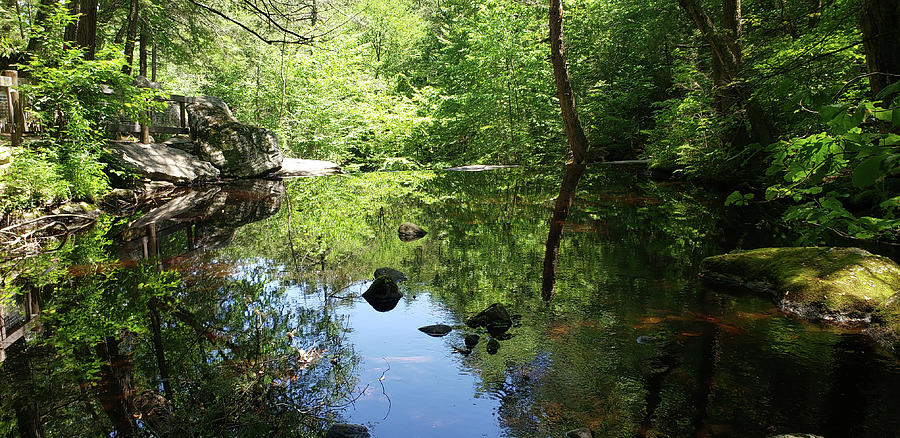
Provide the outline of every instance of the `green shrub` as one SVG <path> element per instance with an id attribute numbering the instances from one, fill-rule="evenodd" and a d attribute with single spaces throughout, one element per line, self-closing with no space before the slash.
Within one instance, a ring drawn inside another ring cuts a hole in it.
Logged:
<path id="1" fill-rule="evenodd" d="M 32 151 L 25 149 L 15 149 L 8 169 L 0 178 L 5 186 L 2 197 L 0 197 L 0 209 L 6 211 L 38 205 L 54 203 L 69 197 L 69 186 L 60 173 L 59 166 L 54 164 L 54 159 L 45 151 Z"/>

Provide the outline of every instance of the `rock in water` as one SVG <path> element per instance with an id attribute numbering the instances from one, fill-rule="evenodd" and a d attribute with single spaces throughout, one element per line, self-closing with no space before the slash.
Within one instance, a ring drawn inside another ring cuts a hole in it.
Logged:
<path id="1" fill-rule="evenodd" d="M 452 331 L 452 327 L 444 324 L 435 324 L 437 325 L 432 325 L 420 327 L 418 330 L 429 335 L 433 337 L 442 337 L 446 335 Z"/>
<path id="2" fill-rule="evenodd" d="M 399 226 L 398 231 L 398 236 L 402 241 L 407 242 L 416 240 L 425 236 L 427 232 L 419 226 L 409 222 L 404 222 Z"/>
<path id="3" fill-rule="evenodd" d="M 328 430 L 324 438 L 370 438 L 370 434 L 365 426 L 353 424 L 333 424 Z"/>
<path id="4" fill-rule="evenodd" d="M 782 311 L 810 320 L 819 320 L 841 325 L 862 325 L 875 324 L 867 332 L 889 349 L 898 351 L 900 337 L 900 299 L 893 298 L 900 290 L 900 265 L 887 258 L 856 248 L 801 247 L 767 248 L 738 252 L 705 258 L 701 265 L 701 276 L 705 282 L 715 285 L 737 286 L 770 296 Z"/>
<path id="5" fill-rule="evenodd" d="M 195 150 L 199 158 L 210 162 L 219 169 L 223 175 L 238 177 L 254 177 L 272 172 L 281 168 L 283 156 L 277 139 L 273 131 L 240 123 L 235 119 L 227 105 L 220 99 L 213 97 L 201 97 L 187 107 L 190 118 L 190 126 L 191 136 L 195 143 Z"/>
<path id="6" fill-rule="evenodd" d="M 374 279 L 383 276 L 387 276 L 391 278 L 396 282 L 406 281 L 407 279 L 406 275 L 400 271 L 387 267 L 382 267 L 376 269 L 374 273 Z"/>
<path id="7" fill-rule="evenodd" d="M 464 340 L 465 344 L 468 349 L 473 349 L 478 343 L 480 339 L 481 338 L 477 335 L 475 334 L 465 335 Z"/>
<path id="8" fill-rule="evenodd" d="M 495 303 L 484 310 L 473 316 L 466 321 L 466 325 L 473 328 L 484 327 L 493 336 L 499 336 L 506 332 L 513 324 L 511 317 L 503 305 L 499 303 Z"/>
<path id="9" fill-rule="evenodd" d="M 397 304 L 403 295 L 400 291 L 395 281 L 391 278 L 387 276 L 381 276 L 376 279 L 363 295 L 363 298 L 376 310 L 380 312 L 386 312 L 395 308 Z"/>
<path id="10" fill-rule="evenodd" d="M 572 430 L 566 432 L 565 437 L 568 438 L 593 438 L 594 434 L 592 430 L 587 428 L 581 428 Z"/>
<path id="11" fill-rule="evenodd" d="M 486 349 L 488 353 L 492 355 L 497 353 L 500 347 L 499 341 L 496 341 L 498 340 L 492 338 L 487 342 Z"/>
<path id="12" fill-rule="evenodd" d="M 210 163 L 182 150 L 171 147 L 164 144 L 144 144 L 125 142 L 110 142 L 113 165 L 137 174 L 145 178 L 158 181 L 167 181 L 177 184 L 189 184 L 199 181 L 210 181 L 219 178 L 219 170 Z"/>

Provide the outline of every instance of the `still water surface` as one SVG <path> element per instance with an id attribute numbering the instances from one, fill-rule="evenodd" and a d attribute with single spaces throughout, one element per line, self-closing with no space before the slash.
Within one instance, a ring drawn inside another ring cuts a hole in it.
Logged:
<path id="1" fill-rule="evenodd" d="M 780 242 L 743 213 L 723 210 L 721 195 L 682 184 L 650 182 L 638 167 L 594 167 L 585 174 L 563 236 L 555 296 L 549 305 L 540 300 L 540 273 L 550 211 L 558 189 L 559 175 L 518 169 L 478 172 L 371 173 L 277 182 L 242 183 L 196 194 L 184 209 L 160 201 L 119 220 L 107 219 L 101 234 L 75 240 L 63 259 L 68 278 L 40 288 L 45 312 L 96 312 L 98 320 L 128 321 L 130 344 L 118 344 L 132 363 L 134 393 L 163 390 L 157 346 L 161 346 L 170 377 L 171 418 L 165 427 L 177 435 L 260 436 L 311 433 L 336 421 L 364 424 L 378 437 L 559 437 L 572 428 L 589 427 L 599 436 L 768 436 L 784 433 L 812 433 L 828 436 L 895 436 L 900 427 L 900 364 L 857 333 L 801 322 L 780 314 L 767 299 L 703 288 L 696 279 L 699 262 L 707 255 Z M 114 410 L 102 402 L 105 374 L 89 366 L 91 351 L 67 352 L 58 344 L 41 346 L 59 334 L 46 329 L 55 325 L 96 333 L 101 341 L 124 336 L 115 324 L 87 324 L 77 318 L 47 315 L 44 331 L 29 335 L 31 367 L 50 379 L 0 389 L 3 398 L 34 403 L 48 436 L 97 435 L 132 424 L 137 433 L 150 433 L 151 416 L 116 423 Z M 488 334 L 464 327 L 465 319 L 497 301 L 522 318 L 494 355 L 485 350 Z M 404 296 L 393 310 L 380 313 L 361 298 L 378 267 L 397 268 L 409 277 L 399 285 Z M 160 290 L 160 344 L 153 344 L 153 322 L 119 298 L 98 275 L 128 290 Z M 421 240 L 401 242 L 395 231 L 403 221 L 414 222 L 429 231 Z M 65 297 L 72 294 L 141 315 L 138 322 Z M 429 337 L 416 328 L 441 322 L 455 328 L 443 338 Z M 481 343 L 464 355 L 463 335 L 481 334 Z M 16 415 L 3 414 L 5 430 L 15 430 Z M 83 297 L 86 283 L 107 291 Z M 295 352 L 315 352 L 307 365 Z M 272 427 L 279 420 L 288 431 Z"/>

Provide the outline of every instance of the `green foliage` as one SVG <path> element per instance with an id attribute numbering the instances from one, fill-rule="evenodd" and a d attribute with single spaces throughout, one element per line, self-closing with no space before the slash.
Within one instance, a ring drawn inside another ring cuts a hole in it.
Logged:
<path id="1" fill-rule="evenodd" d="M 26 149 L 16 149 L 12 157 L 10 167 L 0 176 L 0 180 L 4 184 L 3 196 L 0 200 L 0 210 L 7 211 L 45 204 L 51 204 L 69 197 L 68 185 L 61 175 L 57 166 L 53 164 L 52 154 L 46 151 L 33 151 Z"/>
<path id="2" fill-rule="evenodd" d="M 62 30 L 74 19 L 63 4 L 57 4 L 48 13 L 48 20 L 45 26 L 34 31 L 34 37 L 41 40 L 41 52 L 33 55 L 28 64 L 21 67 L 30 75 L 30 82 L 22 87 L 22 93 L 28 96 L 31 107 L 30 116 L 42 126 L 44 139 L 34 144 L 41 145 L 37 151 L 17 153 L 11 171 L 4 177 L 10 190 L 10 199 L 3 202 L 3 208 L 24 208 L 43 202 L 55 202 L 67 199 L 91 199 L 104 192 L 108 186 L 103 164 L 99 160 L 105 144 L 103 125 L 107 121 L 122 117 L 138 120 L 145 120 L 149 110 L 160 107 L 153 99 L 156 92 L 134 88 L 131 77 L 122 73 L 123 60 L 116 47 L 112 46 L 98 52 L 95 60 L 85 60 L 82 50 L 68 46 L 61 38 Z M 114 94 L 104 90 L 115 90 Z"/>
<path id="3" fill-rule="evenodd" d="M 770 149 L 773 159 L 767 174 L 783 176 L 783 182 L 771 185 L 766 190 L 766 200 L 785 198 L 795 203 L 785 213 L 786 220 L 828 228 L 839 233 L 863 239 L 880 239 L 895 240 L 900 230 L 900 222 L 897 199 L 897 176 L 900 171 L 900 136 L 895 133 L 900 124 L 893 124 L 893 114 L 898 112 L 899 100 L 890 103 L 862 101 L 854 106 L 844 103 L 823 106 L 819 112 L 821 120 L 828 128 L 823 132 L 774 144 Z M 812 238 L 816 233 L 807 233 L 807 239 Z"/>

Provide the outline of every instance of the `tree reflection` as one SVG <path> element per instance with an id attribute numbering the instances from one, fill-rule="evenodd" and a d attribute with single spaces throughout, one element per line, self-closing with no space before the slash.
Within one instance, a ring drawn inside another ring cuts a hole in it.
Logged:
<path id="1" fill-rule="evenodd" d="M 546 243 L 543 268 L 541 295 L 544 300 L 548 301 L 552 298 L 555 286 L 560 242 L 564 225 L 567 219 L 574 200 L 578 183 L 585 169 L 585 165 L 581 163 L 568 163 L 560 187 L 560 191 L 555 203 L 553 213 L 550 221 L 548 237 Z"/>

